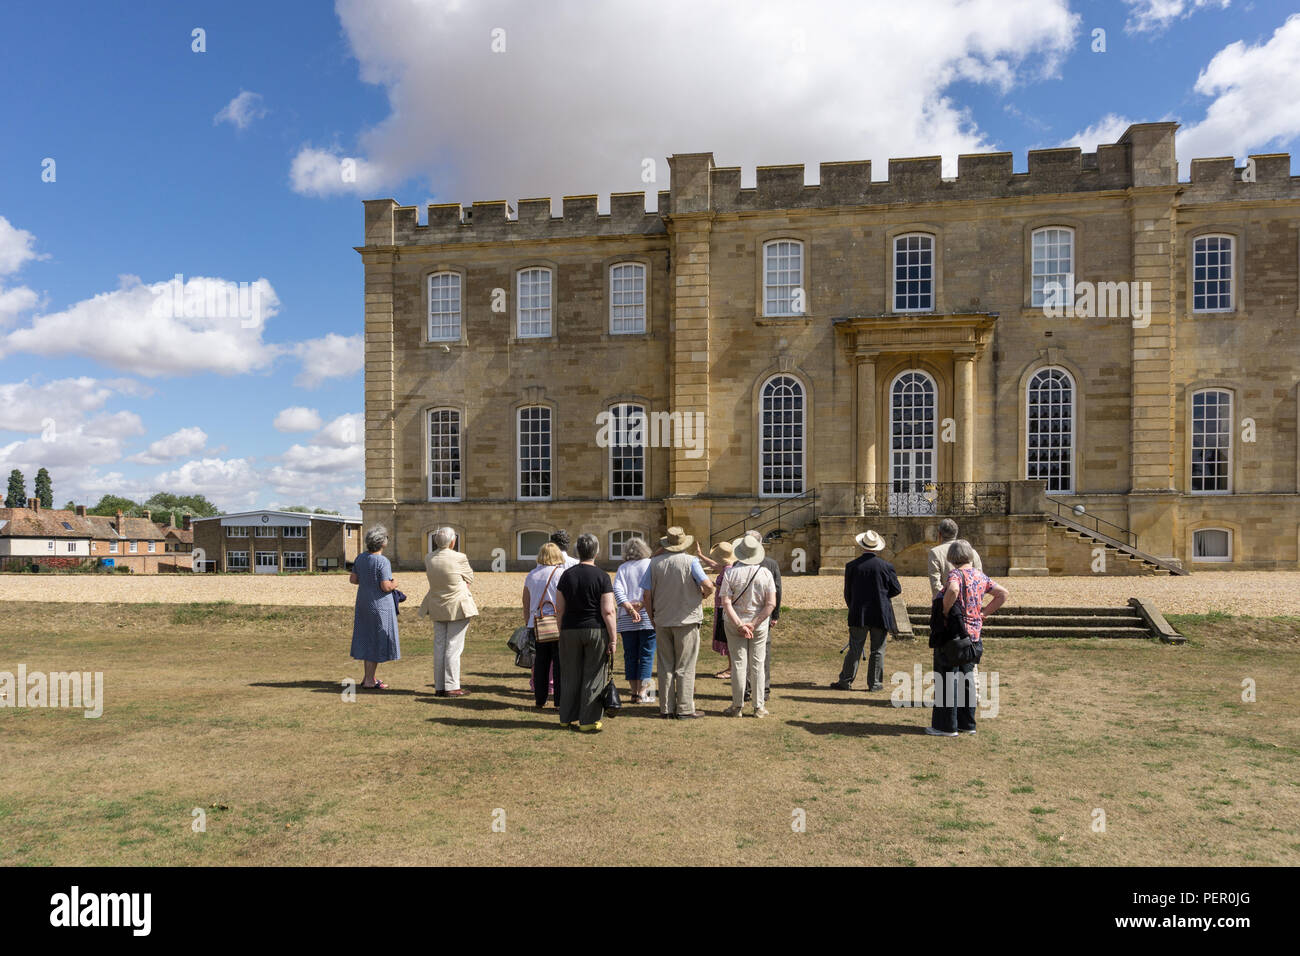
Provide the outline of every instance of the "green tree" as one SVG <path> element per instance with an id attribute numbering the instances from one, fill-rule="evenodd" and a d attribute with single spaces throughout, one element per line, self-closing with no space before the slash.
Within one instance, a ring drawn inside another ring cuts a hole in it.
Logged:
<path id="1" fill-rule="evenodd" d="M 311 513 L 311 509 L 306 506 L 300 505 L 294 505 L 292 506 L 288 506 L 278 509 L 286 512 L 297 513 Z"/>
<path id="2" fill-rule="evenodd" d="M 64 505 L 63 510 L 70 511 L 74 511 L 76 506 L 75 501 L 70 500 Z"/>
<path id="3" fill-rule="evenodd" d="M 202 495 L 179 495 L 163 492 L 159 492 L 148 499 L 143 505 L 155 513 L 174 512 L 181 516 L 187 514 L 199 517 L 212 517 L 222 514 L 220 509 Z"/>
<path id="4" fill-rule="evenodd" d="M 25 479 L 22 473 L 17 469 L 13 469 L 9 477 L 7 495 L 5 503 L 6 507 L 15 508 L 25 506 L 26 500 Z"/>
<path id="5" fill-rule="evenodd" d="M 315 508 L 313 513 L 317 514 L 326 515 L 338 515 L 341 514 L 337 511 L 329 510 L 321 508 Z"/>
<path id="6" fill-rule="evenodd" d="M 47 469 L 43 467 L 38 470 L 34 484 L 34 494 L 40 501 L 41 507 L 47 509 L 53 509 L 53 502 L 52 479 Z"/>
<path id="7" fill-rule="evenodd" d="M 108 494 L 104 494 L 95 506 L 87 510 L 89 515 L 114 516 L 120 509 L 125 515 L 138 516 L 142 513 L 142 506 L 129 498 Z"/>

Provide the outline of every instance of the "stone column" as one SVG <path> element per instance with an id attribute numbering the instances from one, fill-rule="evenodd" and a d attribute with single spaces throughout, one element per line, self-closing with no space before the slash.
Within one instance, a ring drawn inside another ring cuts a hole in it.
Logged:
<path id="1" fill-rule="evenodd" d="M 876 373 L 876 355 L 869 355 L 859 359 L 856 366 L 856 468 L 856 481 L 865 484 L 876 483 L 877 443 Z"/>
<path id="2" fill-rule="evenodd" d="M 395 412 L 394 295 L 394 272 L 399 253 L 395 245 L 393 220 L 396 203 L 391 200 L 365 201 L 366 245 L 362 250 L 365 273 L 364 351 L 365 439 L 365 500 L 361 502 L 364 525 L 383 522 L 391 534 L 388 555 L 394 566 L 399 566 L 400 530 L 397 526 L 395 486 L 396 469 Z"/>
<path id="3" fill-rule="evenodd" d="M 961 483 L 973 482 L 974 436 L 974 355 L 957 354 L 954 358 L 955 401 L 954 408 L 958 431 L 954 465 L 954 481 Z"/>

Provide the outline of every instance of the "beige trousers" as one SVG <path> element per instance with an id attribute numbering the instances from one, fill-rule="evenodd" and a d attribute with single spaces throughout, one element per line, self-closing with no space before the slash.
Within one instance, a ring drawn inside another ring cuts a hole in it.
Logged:
<path id="1" fill-rule="evenodd" d="M 731 679 L 732 687 L 733 706 L 743 709 L 746 686 L 750 688 L 755 711 L 762 708 L 765 702 L 765 663 L 767 655 L 768 633 L 768 621 L 766 620 L 754 630 L 753 639 L 746 640 L 728 618 L 724 620 L 732 675 Z"/>
<path id="2" fill-rule="evenodd" d="M 656 627 L 656 650 L 658 665 L 660 709 L 663 714 L 689 714 L 695 711 L 693 695 L 700 640 L 700 623 L 686 625 Z"/>

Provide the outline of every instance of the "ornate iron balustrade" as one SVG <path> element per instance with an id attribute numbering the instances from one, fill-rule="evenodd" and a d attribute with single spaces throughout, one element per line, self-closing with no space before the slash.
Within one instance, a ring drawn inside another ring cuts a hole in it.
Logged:
<path id="1" fill-rule="evenodd" d="M 1010 491 L 1008 482 L 937 482 L 897 481 L 878 483 L 834 482 L 821 485 L 821 510 L 824 515 L 851 516 L 887 515 L 900 516 L 1001 515 L 1010 514 Z"/>

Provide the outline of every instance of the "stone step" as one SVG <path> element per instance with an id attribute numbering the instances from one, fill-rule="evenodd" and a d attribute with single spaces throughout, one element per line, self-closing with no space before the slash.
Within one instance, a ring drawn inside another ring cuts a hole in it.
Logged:
<path id="1" fill-rule="evenodd" d="M 1101 616 L 1106 617 L 1121 616 L 1137 619 L 1138 612 L 1130 606 L 1098 607 L 1038 606 L 1018 606 L 1007 604 L 997 612 L 997 617 L 1008 616 L 1092 617 Z M 924 614 L 928 617 L 930 605 L 909 604 L 907 608 L 909 615 Z"/>
<path id="2" fill-rule="evenodd" d="M 981 632 L 982 638 L 1057 638 L 1080 639 L 1152 639 L 1152 634 L 1146 627 L 1140 626 L 1123 627 L 1113 626 L 1098 627 L 1082 626 L 1010 626 L 986 624 Z M 914 634 L 916 639 L 929 639 L 928 623 L 917 626 L 914 622 Z"/>
<path id="3" fill-rule="evenodd" d="M 1111 628 L 1145 627 L 1139 615 L 1124 615 L 1083 617 L 1036 615 L 1018 615 L 1004 614 L 1000 611 L 986 620 L 985 627 L 1014 628 L 1034 627 L 1071 628 L 1076 627 Z M 909 618 L 914 628 L 928 627 L 929 613 L 924 614 L 909 614 Z"/>

